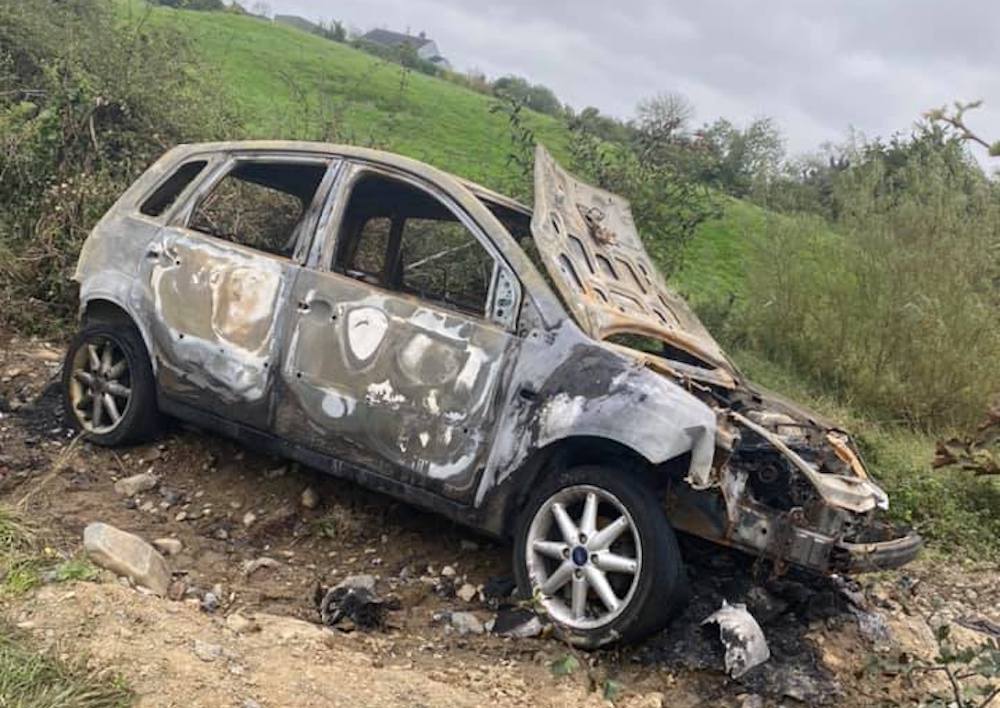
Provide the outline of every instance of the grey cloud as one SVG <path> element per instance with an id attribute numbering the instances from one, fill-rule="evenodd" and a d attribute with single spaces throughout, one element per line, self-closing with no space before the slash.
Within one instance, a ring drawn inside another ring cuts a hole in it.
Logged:
<path id="1" fill-rule="evenodd" d="M 445 0 L 340 0 L 334 7 L 323 0 L 271 0 L 274 9 L 314 18 L 335 16 L 353 27 L 425 30 L 459 68 L 477 67 L 492 76 L 513 72 L 552 87 L 562 99 L 579 108 L 591 104 L 615 116 L 628 117 L 639 99 L 666 90 L 681 90 L 697 104 L 699 120 L 709 121 L 721 115 L 739 123 L 761 115 L 775 116 L 787 135 L 791 151 L 813 150 L 822 142 L 842 139 L 850 125 L 871 137 L 908 130 L 924 110 L 957 99 L 985 98 L 987 106 L 971 119 L 987 133 L 1000 133 L 1000 55 L 994 29 L 1000 26 L 1000 4 L 962 0 L 847 0 L 840 2 L 809 0 L 770 0 L 766 3 L 749 3 L 736 0 L 598 2 L 594 0 L 510 0 L 502 4 Z"/>

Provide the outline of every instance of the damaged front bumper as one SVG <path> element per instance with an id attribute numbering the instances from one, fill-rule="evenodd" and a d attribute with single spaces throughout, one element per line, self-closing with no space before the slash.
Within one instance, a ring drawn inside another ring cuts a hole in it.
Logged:
<path id="1" fill-rule="evenodd" d="M 779 569 L 789 564 L 821 573 L 853 574 L 899 567 L 914 559 L 924 542 L 916 532 L 901 533 L 892 525 L 876 520 L 857 520 L 856 531 L 849 536 L 834 517 L 836 512 L 830 509 L 828 519 L 807 519 L 801 509 L 779 511 L 749 500 L 740 501 L 734 513 L 718 490 L 697 490 L 683 483 L 670 485 L 665 500 L 667 515 L 675 529 L 772 560 Z M 823 527 L 836 527 L 836 533 L 823 532 Z"/>

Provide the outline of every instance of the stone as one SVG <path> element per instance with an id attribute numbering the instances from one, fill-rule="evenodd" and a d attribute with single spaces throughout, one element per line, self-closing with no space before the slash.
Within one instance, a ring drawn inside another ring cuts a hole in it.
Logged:
<path id="1" fill-rule="evenodd" d="M 454 577 L 457 573 L 455 568 L 450 565 L 445 565 L 441 571 L 441 575 L 445 577 Z"/>
<path id="2" fill-rule="evenodd" d="M 502 608 L 495 617 L 491 631 L 499 636 L 518 639 L 535 637 L 543 633 L 543 626 L 538 616 L 528 608 Z"/>
<path id="3" fill-rule="evenodd" d="M 153 541 L 153 546 L 159 551 L 166 556 L 171 556 L 179 554 L 183 548 L 183 544 L 179 539 L 173 538 L 161 538 Z"/>
<path id="4" fill-rule="evenodd" d="M 103 523 L 96 522 L 88 525 L 84 532 L 84 548 L 89 559 L 97 565 L 129 579 L 136 584 L 147 588 L 156 594 L 162 596 L 166 595 L 171 581 L 170 569 L 165 559 L 154 547 L 139 537 Z"/>
<path id="5" fill-rule="evenodd" d="M 478 596 L 478 589 L 470 583 L 464 583 L 456 592 L 456 596 L 466 602 L 471 602 Z"/>
<path id="6" fill-rule="evenodd" d="M 114 487 L 116 492 L 121 495 L 131 497 L 141 493 L 155 488 L 159 482 L 158 478 L 149 472 L 145 472 L 122 479 L 115 483 Z"/>
<path id="7" fill-rule="evenodd" d="M 244 575 L 248 577 L 258 570 L 264 568 L 275 568 L 280 566 L 280 562 L 268 557 L 261 557 L 256 559 L 244 562 L 242 570 Z"/>
<path id="8" fill-rule="evenodd" d="M 200 659 L 205 662 L 213 662 L 223 656 L 223 651 L 221 646 L 196 639 L 193 642 L 193 653 Z"/>
<path id="9" fill-rule="evenodd" d="M 200 607 L 204 612 L 211 613 L 215 612 L 219 607 L 219 599 L 217 594 L 213 592 L 206 592 L 202 598 L 200 603 Z"/>
<path id="10" fill-rule="evenodd" d="M 482 623 L 476 615 L 470 612 L 452 612 L 448 619 L 449 625 L 453 629 L 461 636 L 472 634 L 483 634 L 485 629 Z"/>
<path id="11" fill-rule="evenodd" d="M 252 620 L 237 612 L 226 617 L 226 624 L 229 629 L 236 633 L 241 634 L 259 630 L 259 626 Z"/>
<path id="12" fill-rule="evenodd" d="M 308 487 L 302 492 L 300 500 L 302 506 L 307 509 L 314 509 L 318 507 L 320 502 L 319 494 L 311 487 Z"/>
<path id="13" fill-rule="evenodd" d="M 242 521 L 244 527 L 248 528 L 254 524 L 257 519 L 257 515 L 253 511 L 249 511 L 244 514 Z"/>

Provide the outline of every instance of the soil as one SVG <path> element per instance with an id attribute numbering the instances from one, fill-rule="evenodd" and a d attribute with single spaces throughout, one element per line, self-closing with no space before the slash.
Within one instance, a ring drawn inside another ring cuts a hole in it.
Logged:
<path id="1" fill-rule="evenodd" d="M 746 556 L 690 539 L 683 541 L 692 591 L 691 601 L 666 630 L 641 644 L 579 655 L 585 666 L 563 677 L 551 671 L 571 651 L 550 632 L 538 638 L 508 639 L 489 634 L 460 636 L 447 621 L 447 612 L 469 611 L 487 623 L 508 600 L 487 596 L 509 583 L 511 549 L 433 515 L 302 467 L 252 452 L 215 435 L 172 423 L 155 443 L 111 451 L 79 440 L 62 417 L 58 380 L 63 345 L 0 334 L 0 504 L 15 507 L 37 527 L 54 556 L 80 556 L 83 527 L 99 520 L 151 540 L 169 537 L 181 541 L 182 551 L 168 559 L 175 576 L 170 598 L 157 598 L 104 571 L 95 581 L 45 584 L 22 596 L 0 596 L 0 615 L 67 656 L 84 656 L 94 667 L 120 674 L 135 690 L 141 706 L 344 706 L 606 705 L 605 691 L 618 706 L 703 706 L 912 704 L 950 687 L 940 673 L 904 674 L 887 667 L 936 655 L 933 625 L 950 622 L 956 642 L 969 645 L 985 641 L 1000 624 L 1000 574 L 997 567 L 950 560 L 940 551 L 901 570 L 844 580 L 787 573 L 777 578 L 770 567 Z M 392 606 L 385 628 L 366 631 L 343 624 L 333 629 L 320 625 L 314 597 L 318 583 L 326 587 L 356 573 L 375 575 L 377 592 Z M 699 624 L 724 601 L 746 603 L 762 627 L 773 657 L 736 681 L 724 674 L 718 628 Z M 116 493 L 115 481 L 147 470 L 161 478 L 158 487 L 131 498 Z M 455 594 L 466 583 L 481 591 L 469 602 Z M 301 504 L 306 489 L 317 503 L 313 509 Z M 248 564 L 263 557 L 266 565 L 248 574 Z M 204 603 L 209 591 L 219 606 Z"/>

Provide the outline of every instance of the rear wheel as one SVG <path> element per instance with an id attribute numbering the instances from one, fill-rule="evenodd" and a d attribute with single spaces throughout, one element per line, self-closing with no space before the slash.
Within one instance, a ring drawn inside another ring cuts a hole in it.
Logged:
<path id="1" fill-rule="evenodd" d="M 154 383 L 151 366 L 142 340 L 135 328 L 129 325 L 105 323 L 91 323 L 84 326 L 70 344 L 63 367 L 64 404 L 68 416 L 75 426 L 82 430 L 87 439 L 98 444 L 110 446 L 149 439 L 155 433 L 158 416 Z"/>
<path id="2" fill-rule="evenodd" d="M 627 471 L 598 466 L 583 466 L 559 472 L 535 493 L 522 514 L 515 538 L 515 569 L 521 593 L 536 597 L 547 615 L 563 629 L 574 643 L 591 649 L 617 640 L 636 641 L 664 627 L 682 594 L 682 565 L 676 539 L 655 494 Z"/>

